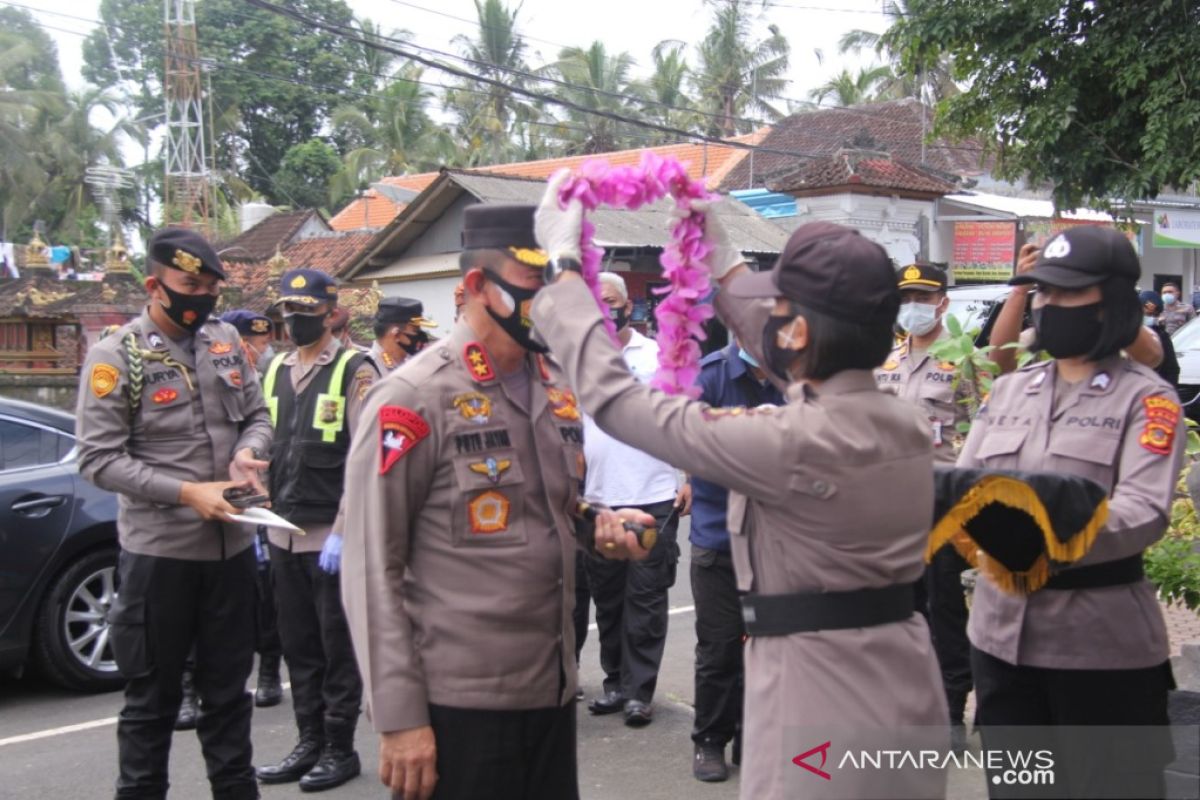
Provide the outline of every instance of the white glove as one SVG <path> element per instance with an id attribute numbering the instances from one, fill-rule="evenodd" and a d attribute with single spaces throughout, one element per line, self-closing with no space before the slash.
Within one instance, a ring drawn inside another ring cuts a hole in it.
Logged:
<path id="1" fill-rule="evenodd" d="M 715 210 L 720 201 L 694 199 L 688 204 L 691 211 L 705 214 L 705 232 L 704 241 L 711 246 L 710 252 L 704 262 L 714 280 L 719 280 L 726 276 L 732 269 L 746 261 L 744 255 L 730 243 L 728 233 Z M 672 216 L 682 219 L 688 214 L 688 210 L 672 207 Z"/>
<path id="2" fill-rule="evenodd" d="M 539 245 L 547 254 L 551 260 L 569 258 L 581 261 L 581 247 L 580 243 L 583 215 L 583 208 L 579 199 L 572 199 L 565 210 L 559 207 L 558 196 L 564 183 L 571 179 L 570 172 L 562 170 L 548 181 L 547 187 L 535 215 L 535 237 Z"/>

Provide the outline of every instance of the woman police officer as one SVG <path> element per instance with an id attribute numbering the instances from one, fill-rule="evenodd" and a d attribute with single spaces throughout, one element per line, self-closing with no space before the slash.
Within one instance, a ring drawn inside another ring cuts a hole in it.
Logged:
<path id="1" fill-rule="evenodd" d="M 1107 521 L 1086 556 L 1053 576 L 1045 588 L 1026 596 L 1006 593 L 989 580 L 981 580 L 975 591 L 969 626 L 978 720 L 988 741 L 988 726 L 1167 726 L 1167 690 L 1172 688 L 1167 633 L 1154 589 L 1142 574 L 1142 551 L 1164 534 L 1183 455 L 1185 426 L 1175 392 L 1150 369 L 1121 355 L 1141 329 L 1143 314 L 1135 288 L 1141 267 L 1129 241 L 1116 230 L 1080 225 L 1048 242 L 1033 268 L 1010 282 L 1036 284 L 1033 306 L 1037 345 L 1053 358 L 998 379 L 984 408 L 975 420 L 957 464 L 961 467 L 1065 473 L 1089 478 L 1109 491 Z M 1169 754 L 1163 727 L 1127 737 L 1100 738 L 1075 732 L 1054 737 L 1060 767 L 1065 767 L 1070 796 L 1162 796 L 1162 767 Z M 1148 748 L 1141 759 L 1117 751 L 1127 745 Z"/>
<path id="2" fill-rule="evenodd" d="M 912 584 L 921 574 L 933 499 L 931 446 L 927 421 L 903 400 L 876 390 L 871 370 L 887 356 L 899 302 L 894 272 L 884 251 L 852 230 L 828 223 L 806 224 L 793 234 L 772 273 L 752 274 L 728 243 L 715 215 L 708 216 L 709 266 L 721 285 L 716 310 L 754 357 L 786 384 L 786 406 L 722 410 L 645 387 L 631 377 L 605 329 L 594 298 L 576 272 L 581 212 L 575 200 L 563 210 L 557 205 L 558 182 L 552 181 L 538 214 L 537 237 L 550 256 L 553 284 L 540 292 L 533 305 L 534 325 L 564 368 L 583 406 L 606 432 L 686 471 L 731 489 L 728 527 L 748 631 L 742 798 L 831 796 L 942 797 L 942 776 L 937 772 L 840 771 L 829 738 L 848 748 L 846 734 L 875 733 L 908 730 L 904 745 L 931 748 L 948 742 L 945 699 L 927 625 L 913 610 Z M 603 524 L 597 530 L 597 542 L 627 540 Z M 918 744 L 910 732 L 919 726 L 927 739 Z"/>

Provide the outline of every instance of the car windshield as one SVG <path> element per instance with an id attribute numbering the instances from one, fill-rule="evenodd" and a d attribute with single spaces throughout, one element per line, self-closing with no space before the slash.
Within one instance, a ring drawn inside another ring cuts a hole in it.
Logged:
<path id="1" fill-rule="evenodd" d="M 1172 343 L 1177 351 L 1200 350 L 1200 327 L 1196 323 L 1200 320 L 1194 319 L 1177 330 L 1171 337 Z"/>
<path id="2" fill-rule="evenodd" d="M 995 300 L 973 299 L 956 299 L 952 297 L 949 303 L 946 314 L 948 316 L 954 316 L 960 323 L 964 331 L 968 331 L 981 327 L 986 320 L 989 308 L 995 304 Z"/>

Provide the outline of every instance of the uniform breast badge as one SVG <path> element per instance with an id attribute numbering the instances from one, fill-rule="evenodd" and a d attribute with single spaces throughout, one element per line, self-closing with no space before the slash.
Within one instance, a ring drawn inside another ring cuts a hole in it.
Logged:
<path id="1" fill-rule="evenodd" d="M 479 534 L 489 534 L 501 532 L 507 530 L 510 505 L 509 499 L 499 492 L 489 490 L 475 497 L 468 505 L 468 515 L 472 533 Z"/>
<path id="2" fill-rule="evenodd" d="M 90 386 L 93 393 L 97 398 L 103 398 L 112 392 L 116 387 L 119 377 L 119 372 L 116 367 L 108 364 L 98 363 L 93 366 L 90 379 Z"/>
<path id="3" fill-rule="evenodd" d="M 512 462 L 508 459 L 497 459 L 493 457 L 488 457 L 483 461 L 469 464 L 469 469 L 477 474 L 486 475 L 492 484 L 498 483 L 503 473 L 507 471 L 511 466 Z"/>
<path id="4" fill-rule="evenodd" d="M 170 388 L 161 388 L 152 395 L 152 401 L 156 404 L 166 404 L 175 400 L 178 396 L 178 392 Z"/>
<path id="5" fill-rule="evenodd" d="M 477 425 L 486 425 L 490 421 L 491 409 L 491 401 L 487 396 L 479 392 L 472 391 L 455 396 L 452 401 L 452 405 L 457 409 L 463 418 Z"/>
<path id="6" fill-rule="evenodd" d="M 561 419 L 575 421 L 581 418 L 575 395 L 569 390 L 565 390 L 547 386 L 547 395 L 553 415 Z"/>
<path id="7" fill-rule="evenodd" d="M 209 348 L 209 353 L 216 355 L 223 355 L 231 352 L 233 348 L 233 344 L 229 342 L 214 342 Z"/>
<path id="8" fill-rule="evenodd" d="M 380 475 L 386 474 L 394 464 L 415 447 L 418 442 L 430 435 L 430 426 L 417 412 L 407 408 L 398 406 L 383 406 L 379 413 L 381 446 L 380 465 Z"/>

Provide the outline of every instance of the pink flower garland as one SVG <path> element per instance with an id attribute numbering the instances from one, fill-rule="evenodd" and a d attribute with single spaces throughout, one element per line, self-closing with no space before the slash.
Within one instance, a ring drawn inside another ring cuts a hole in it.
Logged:
<path id="1" fill-rule="evenodd" d="M 667 296 L 657 305 L 655 315 L 658 322 L 659 366 L 651 385 L 668 393 L 697 397 L 699 392 L 694 383 L 699 374 L 700 341 L 706 338 L 701 325 L 714 315 L 711 306 L 700 302 L 710 291 L 709 271 L 701 262 L 711 249 L 704 239 L 704 214 L 691 211 L 690 200 L 712 198 L 701 182 L 689 179 L 684 166 L 674 159 L 663 159 L 650 152 L 645 152 L 638 167 L 611 167 L 607 162 L 596 160 L 585 162 L 571 179 L 564 183 L 558 200 L 564 207 L 572 199 L 579 199 L 585 211 L 590 212 L 602 205 L 634 210 L 670 195 L 674 200 L 677 213 L 671 229 L 672 239 L 659 258 L 668 286 L 654 291 Z M 600 299 L 599 272 L 604 250 L 593 243 L 594 225 L 584 217 L 581 237 L 582 273 L 605 317 L 606 327 L 615 340 L 616 330 L 608 315 L 609 307 Z"/>

